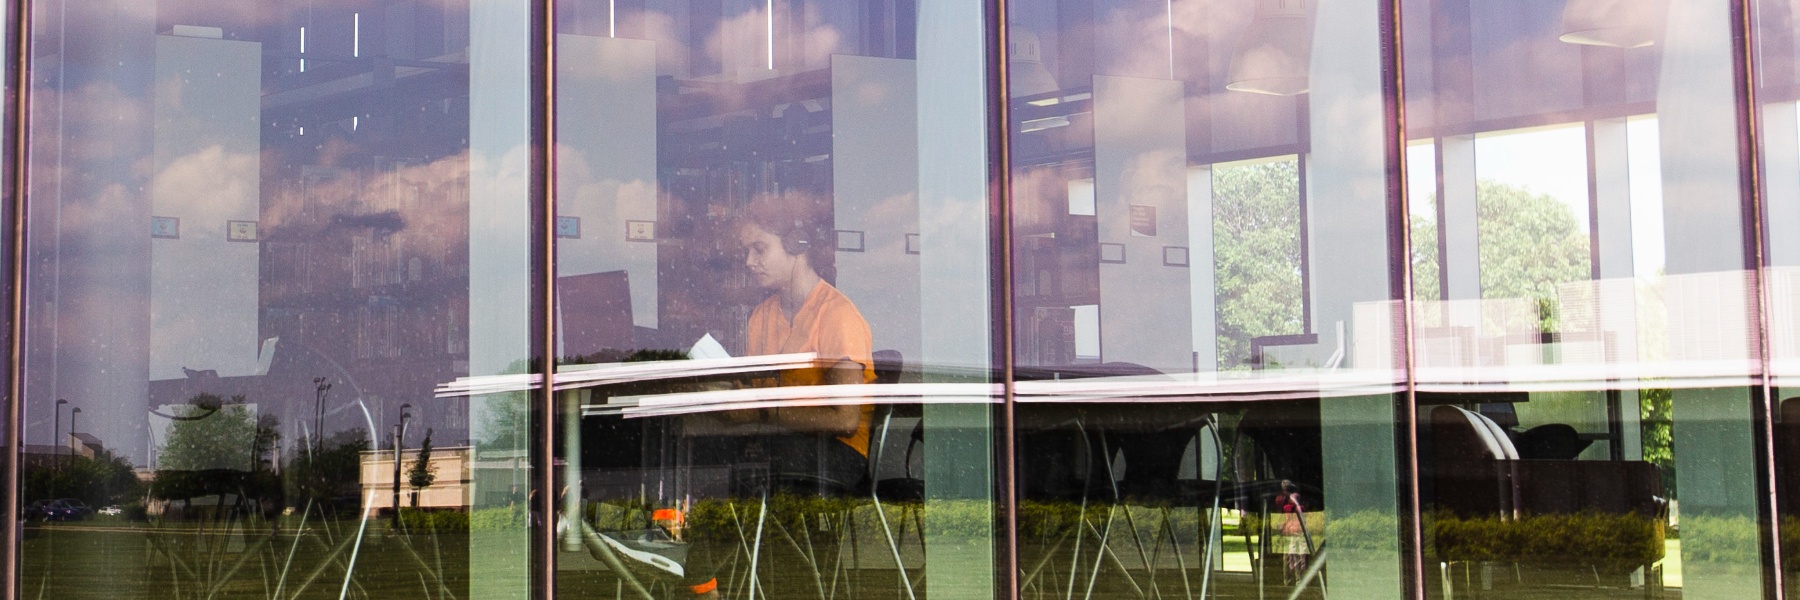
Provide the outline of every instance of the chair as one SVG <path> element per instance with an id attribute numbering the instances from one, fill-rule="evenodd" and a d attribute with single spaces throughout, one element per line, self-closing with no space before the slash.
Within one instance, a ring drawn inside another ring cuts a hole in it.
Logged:
<path id="1" fill-rule="evenodd" d="M 1485 416 L 1456 406 L 1441 405 L 1432 408 L 1430 414 L 1433 460 L 1435 471 L 1433 486 L 1437 506 L 1465 516 L 1496 514 L 1512 514 L 1517 502 L 1512 485 L 1511 469 L 1519 458 L 1516 448 L 1500 427 Z"/>
<path id="2" fill-rule="evenodd" d="M 1534 427 L 1517 434 L 1513 441 L 1521 459 L 1545 459 L 1574 460 L 1593 443 L 1593 440 L 1584 440 L 1573 426 L 1565 424 L 1553 423 Z"/>
<path id="3" fill-rule="evenodd" d="M 1782 400 L 1778 407 L 1777 421 L 1774 426 L 1775 440 L 1777 481 L 1781 493 L 1780 497 L 1787 501 L 1784 506 L 1780 507 L 1783 514 L 1792 515 L 1800 512 L 1800 507 L 1793 506 L 1795 502 L 1800 502 L 1800 396 Z"/>
<path id="4" fill-rule="evenodd" d="M 1588 510 L 1619 514 L 1634 512 L 1651 517 L 1666 512 L 1660 473 L 1653 464 L 1643 461 L 1599 461 L 1556 459 L 1535 459 L 1524 457 L 1502 428 L 1482 414 L 1446 404 L 1430 410 L 1431 438 L 1434 453 L 1436 500 L 1440 508 L 1466 515 L 1507 514 L 1515 517 L 1524 514 L 1568 514 Z"/>
<path id="5" fill-rule="evenodd" d="M 908 571 L 901 552 L 901 544 L 907 533 L 907 513 L 911 514 L 911 523 L 920 547 L 924 547 L 922 512 L 924 495 L 924 481 L 914 473 L 916 452 L 923 444 L 923 420 L 907 409 L 916 409 L 917 405 L 898 406 L 884 405 L 875 412 L 877 419 L 871 446 L 869 496 L 899 576 L 899 581 L 908 600 L 916 600 L 916 585 Z M 888 459 L 895 449 L 896 443 L 901 446 L 900 473 L 890 473 Z M 896 417 L 900 419 L 917 419 L 906 436 L 896 435 Z M 889 520 L 888 503 L 902 503 L 898 525 Z"/>
<path id="6" fill-rule="evenodd" d="M 1432 501 L 1445 518 L 1466 519 L 1498 518 L 1501 522 L 1528 528 L 1530 518 L 1595 513 L 1610 515 L 1638 515 L 1654 524 L 1646 530 L 1655 538 L 1629 546 L 1649 548 L 1642 565 L 1648 574 L 1651 564 L 1662 557 L 1661 533 L 1668 517 L 1660 472 L 1652 463 L 1637 461 L 1546 459 L 1523 458 L 1505 430 L 1483 414 L 1454 406 L 1442 405 L 1431 408 L 1429 422 L 1433 469 Z M 1440 554 L 1446 554 L 1445 571 L 1455 552 L 1440 547 Z M 1574 447 L 1564 442 L 1557 452 L 1567 455 Z"/>
<path id="7" fill-rule="evenodd" d="M 1020 455 L 1031 458 L 1020 462 L 1021 499 L 1080 502 L 1080 518 L 1073 529 L 1023 575 L 1027 587 L 1039 580 L 1059 548 L 1073 541 L 1067 595 L 1074 596 L 1079 572 L 1086 571 L 1086 594 L 1090 595 L 1108 559 L 1141 596 L 1161 595 L 1157 580 L 1165 539 L 1180 571 L 1184 596 L 1193 598 L 1187 560 L 1171 527 L 1170 508 L 1194 502 L 1196 510 L 1205 510 L 1207 496 L 1211 497 L 1210 529 L 1218 528 L 1218 509 L 1224 486 L 1220 480 L 1202 481 L 1204 466 L 1196 465 L 1194 480 L 1181 479 L 1183 459 L 1190 455 L 1210 455 L 1214 460 L 1211 471 L 1217 477 L 1222 471 L 1217 415 L 1208 412 L 1185 417 L 1170 414 L 1170 405 L 1154 406 L 1118 404 L 1106 406 L 1100 414 L 1079 414 L 1055 426 L 1020 434 Z M 1161 372 L 1132 363 L 1109 363 L 1052 370 L 1051 377 L 1156 376 Z M 1121 513 L 1147 577 L 1148 592 L 1113 548 L 1114 526 Z M 1147 541 L 1127 505 L 1145 505 L 1157 508 L 1162 521 Z M 1106 519 L 1095 529 L 1085 518 L 1090 502 L 1098 498 L 1108 501 Z M 1201 594 L 1206 596 L 1212 577 L 1213 534 L 1207 536 Z M 1096 545 L 1089 562 L 1083 554 L 1090 536 Z M 1213 452 L 1199 450 L 1210 443 Z"/>
<path id="8" fill-rule="evenodd" d="M 1114 504 L 1109 507 L 1108 529 L 1118 508 L 1134 504 L 1155 506 L 1162 518 L 1161 527 L 1146 545 L 1129 510 L 1124 512 L 1140 558 L 1146 566 L 1149 587 L 1157 589 L 1157 566 L 1164 534 L 1177 562 L 1185 597 L 1192 598 L 1193 592 L 1186 560 L 1174 535 L 1170 513 L 1171 507 L 1195 500 L 1211 502 L 1195 506 L 1198 511 L 1210 504 L 1203 554 L 1199 561 L 1203 571 L 1199 597 L 1207 598 L 1211 590 L 1213 558 L 1220 550 L 1214 546 L 1221 530 L 1220 508 L 1227 485 L 1223 478 L 1223 444 L 1218 432 L 1220 425 L 1217 413 L 1207 413 L 1195 419 L 1188 419 L 1166 429 L 1143 432 L 1109 432 L 1101 437 L 1105 456 L 1118 458 L 1124 468 L 1122 473 L 1115 471 L 1115 460 L 1103 462 L 1113 485 Z M 1182 478 L 1182 465 L 1191 456 L 1194 460 L 1194 478 Z M 1206 455 L 1212 456 L 1211 479 L 1204 477 L 1208 469 L 1198 462 Z"/>
<path id="9" fill-rule="evenodd" d="M 904 515 L 910 511 L 914 532 L 923 548 L 922 504 L 924 485 L 913 469 L 914 458 L 923 441 L 923 423 L 917 405 L 897 405 L 881 402 L 872 413 L 866 473 L 862 482 L 853 487 L 805 480 L 804 474 L 792 474 L 772 480 L 771 486 L 815 490 L 821 495 L 840 498 L 868 498 L 876 513 L 884 539 L 899 575 L 899 582 L 908 600 L 916 599 L 916 586 L 907 570 L 900 547 L 908 525 Z M 824 570 L 817 553 L 799 545 L 790 531 L 777 519 L 772 530 L 781 535 L 807 559 L 823 597 L 836 597 L 840 576 L 845 583 L 845 592 L 857 597 L 844 554 L 848 548 L 850 565 L 858 564 L 856 553 L 855 505 L 846 505 L 837 513 L 838 548 L 832 564 L 829 586 L 822 580 Z M 875 383 L 898 383 L 904 369 L 903 355 L 894 349 L 874 352 Z M 768 529 L 766 493 L 759 508 L 752 542 L 747 549 L 751 555 L 749 579 L 754 594 L 763 532 Z M 887 504 L 895 502 L 908 503 L 897 526 L 889 518 Z M 914 422 L 909 434 L 897 435 L 896 422 Z M 896 450 L 903 455 L 898 472 L 894 471 L 889 459 Z"/>
<path id="10" fill-rule="evenodd" d="M 632 348 L 634 332 L 628 271 L 609 271 L 559 277 L 557 281 L 558 307 L 563 330 L 559 337 L 563 342 L 562 356 L 582 356 L 609 349 Z"/>

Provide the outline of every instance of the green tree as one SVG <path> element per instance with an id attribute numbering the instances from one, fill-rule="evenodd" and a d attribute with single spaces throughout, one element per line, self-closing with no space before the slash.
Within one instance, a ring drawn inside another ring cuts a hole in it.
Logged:
<path id="1" fill-rule="evenodd" d="M 1300 222 L 1297 159 L 1218 167 L 1213 173 L 1214 240 L 1219 362 L 1221 370 L 1248 367 L 1250 339 L 1254 337 L 1304 333 L 1300 252 Z"/>
<path id="2" fill-rule="evenodd" d="M 1424 214 L 1413 214 L 1410 220 L 1411 267 L 1413 274 L 1413 299 L 1418 300 L 1441 300 L 1439 251 L 1438 244 L 1438 228 L 1434 212 Z M 1435 203 L 1435 198 L 1413 199 L 1414 202 Z"/>
<path id="3" fill-rule="evenodd" d="M 418 508 L 420 492 L 434 483 L 436 478 L 435 467 L 431 464 L 432 442 L 432 429 L 428 428 L 427 433 L 420 446 L 415 460 L 409 468 L 408 477 L 409 484 L 413 489 L 410 500 L 411 508 Z"/>
<path id="4" fill-rule="evenodd" d="M 1547 195 L 1534 193 L 1525 188 L 1488 180 L 1477 182 L 1477 225 L 1480 282 L 1482 298 L 1523 298 L 1539 302 L 1556 300 L 1558 284 L 1589 279 L 1591 275 L 1588 237 L 1567 205 Z M 1434 300 L 1439 298 L 1438 222 L 1433 211 L 1413 215 L 1411 225 L 1412 262 L 1415 299 Z M 1424 198 L 1423 202 L 1434 203 L 1436 198 Z"/>
<path id="5" fill-rule="evenodd" d="M 60 456 L 51 461 L 27 465 L 22 474 L 25 489 L 32 498 L 76 498 L 94 507 L 125 503 L 141 499 L 143 488 L 131 463 L 124 458 L 102 449 L 92 457 L 77 455 Z"/>
<path id="6" fill-rule="evenodd" d="M 289 495 L 297 503 L 305 502 L 328 515 L 337 510 L 352 511 L 359 510 L 362 499 L 360 471 L 362 454 L 371 448 L 370 440 L 364 430 L 351 429 L 338 432 L 323 440 L 315 450 L 310 443 L 286 464 L 285 469 Z"/>
<path id="7" fill-rule="evenodd" d="M 1215 168 L 1213 184 L 1215 274 L 1218 293 L 1218 343 L 1221 368 L 1242 368 L 1248 362 L 1251 337 L 1303 333 L 1298 181 L 1297 161 L 1290 159 Z M 1481 180 L 1476 191 L 1481 290 L 1484 298 L 1528 298 L 1541 308 L 1554 305 L 1558 284 L 1590 278 L 1588 237 L 1566 204 L 1549 196 L 1504 183 Z M 1433 211 L 1421 211 L 1410 219 L 1415 299 L 1433 300 L 1439 297 L 1438 225 Z M 1555 329 L 1554 315 L 1542 310 L 1546 328 Z M 1418 200 L 1432 204 L 1433 197 Z"/>
<path id="8" fill-rule="evenodd" d="M 190 399 L 191 409 L 173 420 L 158 454 L 158 470 L 165 470 L 252 469 L 257 434 L 255 422 L 241 396 L 235 396 L 228 402 L 213 394 L 202 394 Z"/>
<path id="9" fill-rule="evenodd" d="M 265 497 L 279 491 L 280 487 L 270 466 L 271 455 L 279 439 L 276 420 L 271 416 L 254 417 L 242 395 L 226 400 L 214 394 L 200 394 L 189 400 L 190 409 L 172 421 L 158 455 L 156 474 L 150 490 L 153 496 L 165 499 L 184 499 L 213 494 L 232 493 L 253 497 Z"/>
<path id="10" fill-rule="evenodd" d="M 523 452 L 527 445 L 530 420 L 528 395 L 523 392 L 504 392 L 470 397 L 471 418 L 474 426 L 470 430 L 471 442 L 480 453 L 504 452 Z M 496 374 L 542 373 L 537 361 L 522 359 L 513 362 Z M 564 362 L 574 362 L 573 358 L 563 358 Z"/>
<path id="11" fill-rule="evenodd" d="M 1672 446 L 1672 389 L 1646 389 L 1639 391 L 1643 459 L 1656 465 L 1662 474 L 1666 491 L 1672 498 L 1677 492 Z"/>
<path id="12" fill-rule="evenodd" d="M 1547 195 L 1535 194 L 1524 188 L 1484 180 L 1477 183 L 1478 232 L 1480 237 L 1481 286 L 1483 298 L 1526 298 L 1554 301 L 1558 284 L 1589 279 L 1591 274 L 1587 232 L 1582 229 L 1567 205 Z"/>

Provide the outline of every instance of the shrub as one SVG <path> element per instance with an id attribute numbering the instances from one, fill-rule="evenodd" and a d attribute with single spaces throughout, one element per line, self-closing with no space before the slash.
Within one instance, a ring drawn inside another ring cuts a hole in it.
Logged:
<path id="1" fill-rule="evenodd" d="M 1574 514 L 1530 515 L 1517 519 L 1503 519 L 1498 516 L 1464 518 L 1444 511 L 1427 515 L 1424 527 L 1439 560 L 1518 562 L 1532 564 L 1585 564 L 1609 572 L 1626 572 L 1661 558 L 1664 553 L 1665 526 L 1661 520 L 1636 514 L 1618 514 L 1587 512 Z"/>
<path id="2" fill-rule="evenodd" d="M 407 508 L 402 508 L 400 514 L 401 530 L 407 533 L 465 533 L 470 530 L 471 520 L 469 514 L 452 510 L 434 510 Z"/>
<path id="3" fill-rule="evenodd" d="M 517 505 L 478 509 L 471 512 L 467 517 L 468 525 L 467 530 L 474 531 L 500 531 L 519 530 L 526 526 L 526 512 L 525 507 Z"/>
<path id="4" fill-rule="evenodd" d="M 1754 565 L 1759 563 L 1760 535 L 1760 524 L 1748 516 L 1716 516 L 1692 513 L 1684 511 L 1681 516 L 1682 548 L 1684 559 L 1697 562 L 1733 563 Z"/>

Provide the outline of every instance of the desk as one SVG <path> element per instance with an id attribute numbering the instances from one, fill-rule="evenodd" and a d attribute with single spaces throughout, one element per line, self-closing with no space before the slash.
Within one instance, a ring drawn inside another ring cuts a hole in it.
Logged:
<path id="1" fill-rule="evenodd" d="M 557 391 L 632 383 L 643 383 L 725 375 L 742 375 L 767 374 L 789 369 L 812 367 L 818 358 L 812 353 L 706 359 L 562 365 L 557 367 L 554 385 Z M 439 385 L 434 391 L 434 396 L 440 398 L 526 391 L 543 388 L 544 382 L 542 373 L 525 373 L 460 377 Z"/>

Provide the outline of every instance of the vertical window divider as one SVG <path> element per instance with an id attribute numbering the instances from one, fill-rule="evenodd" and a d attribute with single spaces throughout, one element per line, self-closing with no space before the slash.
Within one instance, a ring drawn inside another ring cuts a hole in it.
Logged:
<path id="1" fill-rule="evenodd" d="M 532 282 L 536 285 L 535 305 L 538 326 L 530 334 L 542 382 L 531 398 L 531 436 L 530 467 L 531 493 L 528 511 L 534 517 L 528 527 L 530 537 L 533 598 L 548 600 L 555 598 L 556 549 L 555 436 L 556 395 L 554 386 L 556 338 L 555 306 L 556 294 L 556 239 L 553 224 L 556 213 L 556 109 L 555 0 L 534 0 L 530 6 L 530 64 L 537 66 L 531 72 L 530 93 L 538 95 L 529 102 L 528 142 L 534 163 L 529 169 L 532 210 L 530 225 Z"/>
<path id="2" fill-rule="evenodd" d="M 1589 280 L 1601 280 L 1601 260 L 1600 190 L 1596 141 L 1596 120 L 1588 117 L 1582 121 L 1584 137 L 1584 154 L 1586 163 L 1587 177 L 1586 181 L 1588 226 L 1587 237 L 1589 253 Z"/>
<path id="3" fill-rule="evenodd" d="M 1312 144 L 1310 138 L 1310 109 L 1302 108 L 1299 112 L 1298 127 L 1307 140 L 1296 154 L 1295 159 L 1297 178 L 1296 195 L 1298 202 L 1298 248 L 1300 271 L 1300 300 L 1301 316 L 1300 333 L 1319 333 L 1313 322 L 1313 309 L 1311 249 L 1311 224 L 1309 218 L 1309 157 Z M 1306 102 L 1295 102 L 1304 107 Z"/>
<path id="4" fill-rule="evenodd" d="M 5 376 L 5 397 L 0 401 L 6 416 L 1 434 L 8 450 L 0 467 L 1 509 L 9 516 L 0 527 L 0 535 L 6 536 L 0 557 L 0 600 L 15 600 L 18 596 L 23 524 L 15 517 L 20 514 L 20 473 L 22 420 L 23 362 L 23 321 L 25 309 L 24 275 L 25 237 L 24 219 L 28 174 L 26 166 L 28 128 L 26 87 L 30 80 L 27 67 L 29 59 L 32 0 L 13 0 L 13 12 L 5 17 L 12 25 L 7 39 L 13 43 L 11 60 L 13 88 L 8 98 L 11 109 L 5 115 L 12 144 L 7 165 L 7 225 L 11 232 L 7 299 L 8 322 L 6 328 L 8 370 Z"/>
<path id="5" fill-rule="evenodd" d="M 1412 301 L 1414 281 L 1411 263 L 1412 243 L 1407 189 L 1405 89 L 1402 18 L 1402 0 L 1386 0 L 1380 15 L 1380 28 L 1385 38 L 1381 44 L 1383 66 L 1389 75 L 1382 81 L 1385 110 L 1384 116 L 1388 166 L 1386 183 L 1389 197 L 1389 257 L 1393 295 L 1399 307 L 1399 343 L 1396 350 L 1403 352 L 1404 391 L 1396 401 L 1401 412 L 1396 434 L 1400 461 L 1396 493 L 1402 495 L 1400 523 L 1403 584 L 1409 597 L 1419 600 L 1425 598 L 1425 586 L 1419 476 L 1419 443 Z"/>
<path id="6" fill-rule="evenodd" d="M 1765 597 L 1782 598 L 1785 591 L 1781 523 L 1778 507 L 1773 420 L 1775 416 L 1773 384 L 1771 378 L 1769 300 L 1765 274 L 1768 259 L 1761 165 L 1760 107 L 1757 102 L 1755 28 L 1750 0 L 1734 0 L 1730 3 L 1733 52 L 1733 76 L 1739 96 L 1737 104 L 1739 177 L 1746 232 L 1746 259 L 1755 297 L 1755 320 L 1759 391 L 1751 425 L 1755 437 L 1760 508 L 1766 508 L 1768 517 L 1759 530 L 1769 550 L 1761 565 L 1768 575 L 1762 579 Z"/>
<path id="7" fill-rule="evenodd" d="M 1004 599 L 1015 600 L 1021 597 L 1018 543 L 1018 501 L 1015 378 L 1015 353 L 1012 220 L 1010 87 L 1008 57 L 1008 33 L 1009 0 L 992 0 L 987 3 L 989 120 L 990 210 L 994 211 L 991 255 L 999 258 L 992 288 L 993 321 L 1000 342 L 994 351 L 1001 380 L 998 463 L 1000 478 L 1000 564 L 999 591 Z"/>

